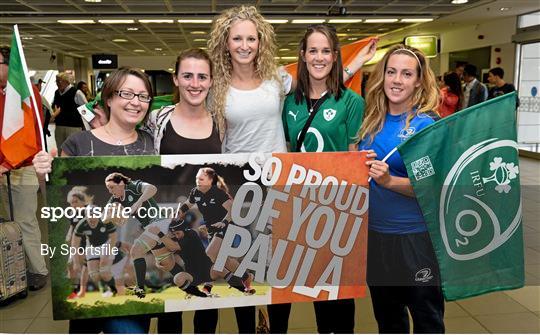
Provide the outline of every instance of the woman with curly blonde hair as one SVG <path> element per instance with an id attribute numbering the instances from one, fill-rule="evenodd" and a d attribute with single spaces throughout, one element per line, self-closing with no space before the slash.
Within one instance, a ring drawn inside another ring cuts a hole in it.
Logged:
<path id="1" fill-rule="evenodd" d="M 221 131 L 225 133 L 223 148 L 225 153 L 244 152 L 286 152 L 285 138 L 281 122 L 281 101 L 291 88 L 292 78 L 283 71 L 279 71 L 274 59 L 277 49 L 274 29 L 253 6 L 241 6 L 227 9 L 215 20 L 208 45 L 209 53 L 214 63 L 214 84 L 211 95 L 210 105 Z"/>
<path id="2" fill-rule="evenodd" d="M 409 333 L 409 310 L 414 326 L 414 333 L 444 333 L 444 301 L 440 284 L 439 268 L 425 222 L 407 174 L 407 169 L 395 147 L 419 131 L 435 122 L 438 118 L 436 111 L 439 100 L 439 92 L 434 75 L 422 51 L 402 45 L 396 45 L 389 50 L 373 71 L 367 84 L 366 115 L 361 127 L 359 149 L 368 150 L 368 158 L 376 158 L 365 163 L 369 166 L 370 186 L 367 270 L 367 280 L 370 290 L 374 313 L 380 333 Z"/>
<path id="3" fill-rule="evenodd" d="M 248 152 L 286 152 L 285 136 L 281 119 L 282 103 L 287 94 L 295 89 L 296 84 L 292 77 L 282 69 L 278 69 L 275 60 L 277 47 L 274 29 L 257 10 L 254 6 L 240 6 L 225 10 L 214 22 L 208 46 L 208 50 L 214 65 L 214 83 L 210 98 L 210 107 L 224 136 L 223 145 L 223 153 Z M 358 54 L 344 70 L 343 81 L 347 80 L 369 59 L 373 56 L 375 49 L 375 41 Z"/>

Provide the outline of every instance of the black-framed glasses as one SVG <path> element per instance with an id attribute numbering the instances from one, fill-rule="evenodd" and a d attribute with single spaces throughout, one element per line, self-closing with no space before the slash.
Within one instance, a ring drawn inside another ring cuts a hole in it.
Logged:
<path id="1" fill-rule="evenodd" d="M 132 92 L 126 91 L 121 91 L 116 90 L 115 93 L 119 96 L 127 100 L 131 100 L 136 97 L 137 97 L 139 101 L 145 103 L 149 103 L 152 99 L 149 95 L 144 93 L 136 94 Z"/>

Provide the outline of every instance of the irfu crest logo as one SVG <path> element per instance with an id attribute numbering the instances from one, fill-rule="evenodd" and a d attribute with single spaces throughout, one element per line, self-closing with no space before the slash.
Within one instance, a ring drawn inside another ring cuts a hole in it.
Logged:
<path id="1" fill-rule="evenodd" d="M 516 178 L 519 173 L 519 167 L 513 163 L 504 163 L 502 157 L 495 157 L 493 161 L 490 164 L 490 170 L 495 172 L 488 178 L 483 178 L 483 183 L 494 182 L 496 183 L 495 190 L 501 193 L 508 193 L 511 189 L 510 184 L 512 180 Z"/>

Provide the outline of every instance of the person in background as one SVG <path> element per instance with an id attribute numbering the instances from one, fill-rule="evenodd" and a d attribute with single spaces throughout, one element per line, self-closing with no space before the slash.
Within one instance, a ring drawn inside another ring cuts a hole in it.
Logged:
<path id="1" fill-rule="evenodd" d="M 34 82 L 37 88 L 40 93 L 42 104 L 44 118 L 44 122 L 43 131 L 45 136 L 49 137 L 52 135 L 51 134 L 48 128 L 51 118 L 51 113 L 52 109 L 50 104 L 47 100 L 43 94 L 41 94 L 42 89 L 45 82 L 41 78 L 36 81 L 31 76 L 32 82 Z M 44 142 L 45 150 L 46 151 L 48 151 L 47 146 L 47 141 Z"/>
<path id="2" fill-rule="evenodd" d="M 464 90 L 464 99 L 463 108 L 467 108 L 487 100 L 488 92 L 486 86 L 477 79 L 477 67 L 471 64 L 467 64 L 464 69 L 463 78 L 465 83 Z"/>
<path id="3" fill-rule="evenodd" d="M 414 325 L 413 333 L 444 333 L 444 300 L 440 283 L 439 269 L 427 227 L 407 174 L 407 170 L 396 147 L 411 136 L 435 122 L 438 118 L 434 112 L 439 102 L 439 92 L 434 75 L 422 51 L 403 45 L 392 46 L 375 68 L 368 83 L 366 102 L 366 114 L 360 130 L 360 150 L 368 150 L 368 158 L 374 158 L 365 163 L 369 167 L 370 185 L 367 269 L 367 282 L 370 290 L 373 309 L 380 333 L 410 333 L 409 311 Z M 415 281 L 415 276 L 421 269 L 430 269 L 431 276 L 422 281 Z"/>
<path id="4" fill-rule="evenodd" d="M 65 140 L 71 135 L 80 132 L 83 128 L 83 123 L 80 115 L 77 109 L 78 105 L 75 98 L 77 89 L 71 85 L 71 75 L 66 72 L 61 72 L 56 77 L 56 83 L 58 88 L 55 92 L 54 99 L 52 104 L 53 112 L 51 118 L 51 122 L 55 122 L 55 138 L 57 147 L 61 148 Z"/>
<path id="5" fill-rule="evenodd" d="M 0 217 L 5 218 L 10 218 L 9 209 L 7 183 L 7 178 L 3 175 L 10 170 L 11 178 L 11 189 L 12 193 L 14 221 L 20 226 L 22 234 L 25 253 L 27 258 L 28 274 L 28 285 L 30 290 L 38 290 L 46 286 L 48 273 L 44 257 L 41 254 L 41 233 L 36 215 L 38 201 L 37 197 L 38 185 L 38 181 L 35 170 L 32 165 L 32 157 L 17 167 L 11 166 L 4 158 L 0 151 Z M 0 115 L 3 115 L 5 111 L 6 89 L 8 77 L 9 62 L 11 49 L 9 46 L 0 46 Z M 42 113 L 42 104 L 40 94 L 34 84 L 33 90 L 39 112 Z M 36 136 L 40 137 L 37 132 Z M 0 120 L 1 127 L 2 120 Z"/>
<path id="6" fill-rule="evenodd" d="M 80 106 L 87 103 L 88 101 L 88 95 L 89 91 L 88 90 L 88 85 L 83 81 L 79 81 L 76 87 L 75 102 L 78 106 Z"/>
<path id="7" fill-rule="evenodd" d="M 514 85 L 510 83 L 506 83 L 503 78 L 504 78 L 504 71 L 501 67 L 496 67 L 489 70 L 488 75 L 488 81 L 492 86 L 489 90 L 488 99 L 491 99 L 501 95 L 516 91 Z M 516 107 L 519 107 L 519 99 L 516 104 Z"/>
<path id="8" fill-rule="evenodd" d="M 443 82 L 444 86 L 440 90 L 441 99 L 438 111 L 441 117 L 445 117 L 450 115 L 460 110 L 463 102 L 463 95 L 461 83 L 458 74 L 454 72 L 447 72 L 443 77 Z"/>
<path id="9" fill-rule="evenodd" d="M 338 37 L 333 26 L 320 24 L 309 27 L 300 43 L 297 82 L 296 90 L 286 98 L 282 115 L 286 138 L 292 152 L 326 152 L 356 150 L 358 135 L 364 111 L 364 99 L 357 94 L 344 86 L 342 78 L 343 68 Z M 354 333 L 354 324 L 355 304 L 353 298 L 333 301 L 318 301 L 314 304 L 318 333 Z M 289 315 L 285 308 L 290 312 L 290 304 L 269 306 L 271 332 L 287 333 Z M 283 309 L 278 319 L 274 315 L 277 309 Z"/>
<path id="10" fill-rule="evenodd" d="M 467 64 L 467 62 L 463 61 L 457 61 L 455 67 L 454 71 L 458 76 L 461 82 L 463 80 L 463 76 L 465 68 L 465 67 Z"/>

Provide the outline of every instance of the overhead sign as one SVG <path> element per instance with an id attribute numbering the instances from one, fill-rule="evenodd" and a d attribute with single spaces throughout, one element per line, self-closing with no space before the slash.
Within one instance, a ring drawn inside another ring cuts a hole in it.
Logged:
<path id="1" fill-rule="evenodd" d="M 420 50 L 429 58 L 436 57 L 437 55 L 437 44 L 438 38 L 435 36 L 409 36 L 405 38 L 404 44 L 408 46 L 416 48 Z"/>
<path id="2" fill-rule="evenodd" d="M 92 55 L 92 65 L 93 69 L 114 69 L 118 68 L 118 62 L 117 55 L 103 54 L 94 54 L 96 55 Z"/>

